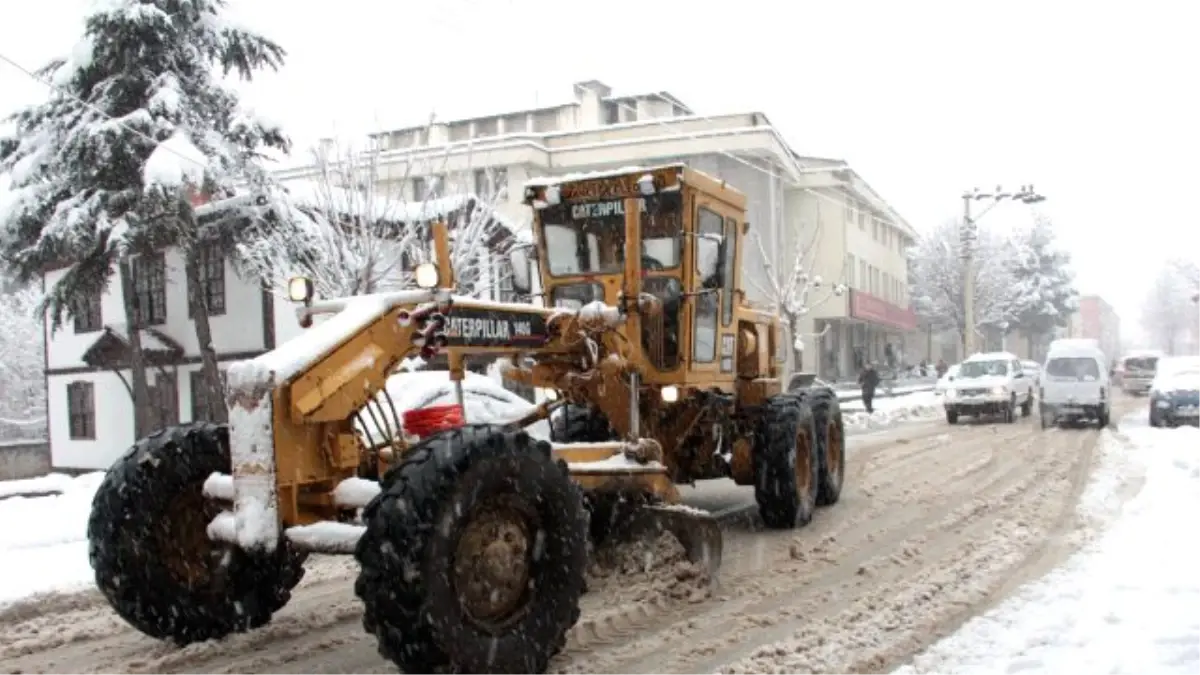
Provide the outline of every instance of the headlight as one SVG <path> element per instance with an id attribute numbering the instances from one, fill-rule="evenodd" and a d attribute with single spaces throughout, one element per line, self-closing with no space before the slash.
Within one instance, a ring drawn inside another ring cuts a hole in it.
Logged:
<path id="1" fill-rule="evenodd" d="M 661 392 L 662 400 L 668 403 L 672 403 L 677 401 L 679 396 L 679 389 L 675 386 L 667 386 L 662 388 Z"/>
<path id="2" fill-rule="evenodd" d="M 945 396 L 948 398 L 954 398 L 957 394 L 956 390 L 951 388 L 952 389 L 947 389 L 945 392 Z"/>
<path id="3" fill-rule="evenodd" d="M 1008 393 L 1007 388 L 1002 386 L 992 387 L 992 393 L 996 395 L 1004 395 Z"/>
<path id="4" fill-rule="evenodd" d="M 422 289 L 431 289 L 439 287 L 440 277 L 436 264 L 427 262 L 418 265 L 414 272 L 415 280 L 418 287 Z"/>
<path id="5" fill-rule="evenodd" d="M 287 287 L 289 299 L 294 302 L 301 303 L 306 303 L 312 299 L 314 292 L 314 285 L 310 278 L 302 276 L 298 276 L 289 278 Z"/>

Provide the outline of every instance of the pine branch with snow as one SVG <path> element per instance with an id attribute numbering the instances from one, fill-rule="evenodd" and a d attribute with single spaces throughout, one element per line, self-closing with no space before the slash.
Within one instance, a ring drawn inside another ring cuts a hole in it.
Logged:
<path id="1" fill-rule="evenodd" d="M 0 293 L 0 393 L 0 440 L 41 437 L 45 433 L 46 399 L 43 373 L 44 359 L 43 325 L 37 312 L 42 293 L 33 286 L 17 286 Z"/>
<path id="2" fill-rule="evenodd" d="M 87 16 L 85 34 L 67 59 L 55 61 L 41 71 L 60 89 L 47 102 L 25 108 L 9 118 L 16 133 L 0 142 L 0 174 L 8 174 L 11 184 L 0 200 L 0 255 L 22 281 L 34 280 L 49 263 L 85 265 L 88 274 L 69 274 L 48 291 L 46 306 L 57 328 L 75 300 L 102 287 L 114 262 L 137 252 L 197 235 L 181 224 L 195 219 L 180 218 L 181 192 L 187 188 L 213 194 L 229 193 L 237 183 L 265 175 L 255 163 L 263 146 L 286 150 L 288 144 L 277 127 L 239 109 L 237 95 L 218 84 L 215 66 L 247 77 L 258 68 L 280 66 L 284 50 L 266 39 L 234 27 L 222 19 L 223 0 L 113 0 Z"/>

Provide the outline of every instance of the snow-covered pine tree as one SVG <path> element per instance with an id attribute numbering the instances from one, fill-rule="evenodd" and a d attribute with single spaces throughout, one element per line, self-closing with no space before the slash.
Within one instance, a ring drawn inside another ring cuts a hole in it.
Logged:
<path id="1" fill-rule="evenodd" d="M 43 327 L 36 310 L 41 298 L 40 288 L 32 285 L 20 286 L 10 283 L 0 274 L 0 393 L 0 441 L 22 438 L 36 438 L 44 435 L 46 408 L 45 381 L 42 375 L 44 364 Z"/>
<path id="2" fill-rule="evenodd" d="M 185 252 L 188 282 L 210 401 L 222 398 L 197 259 L 202 244 L 226 242 L 237 217 L 223 217 L 202 225 L 188 196 L 197 195 L 230 196 L 235 182 L 257 183 L 266 180 L 257 162 L 263 146 L 288 149 L 279 128 L 240 112 L 236 94 L 220 85 L 219 78 L 233 71 L 244 80 L 263 67 L 278 68 L 285 54 L 277 44 L 224 21 L 225 0 L 111 0 L 86 18 L 84 36 L 67 59 L 53 62 L 37 73 L 57 87 L 47 102 L 21 110 L 12 117 L 16 134 L 0 142 L 0 173 L 10 173 L 12 183 L 7 208 L 0 209 L 0 255 L 21 280 L 32 280 L 50 263 L 70 264 L 68 272 L 48 290 L 43 307 L 57 329 L 66 315 L 91 294 L 104 291 L 115 268 L 123 294 L 126 325 L 137 326 L 139 314 L 131 270 L 132 259 L 175 243 Z M 146 433 L 152 420 L 139 330 L 129 330 L 132 390 L 137 434 Z"/>
<path id="3" fill-rule="evenodd" d="M 1052 221 L 1044 215 L 1038 215 L 1029 231 L 1017 233 L 1011 240 L 1010 272 L 1013 278 L 1010 313 L 1014 320 L 1013 326 L 1021 328 L 1027 336 L 1029 355 L 1035 354 L 1037 344 L 1053 333 L 1054 328 L 1066 326 L 1072 313 L 1078 309 L 1078 293 L 1075 287 L 1070 255 L 1057 247 Z"/>
<path id="4" fill-rule="evenodd" d="M 920 237 L 910 252 L 910 294 L 915 312 L 927 323 L 937 328 L 956 330 L 964 346 L 968 329 L 965 316 L 964 265 L 960 227 L 958 221 L 947 221 Z M 969 329 L 978 333 L 987 328 L 1002 328 L 1013 321 L 1010 301 L 1013 284 L 1006 243 L 991 230 L 979 228 L 974 243 L 974 270 L 975 288 L 974 299 L 975 325 Z"/>

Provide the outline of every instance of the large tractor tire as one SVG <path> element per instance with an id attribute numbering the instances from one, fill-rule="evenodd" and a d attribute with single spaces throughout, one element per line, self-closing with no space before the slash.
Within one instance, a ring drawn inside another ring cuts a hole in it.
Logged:
<path id="1" fill-rule="evenodd" d="M 817 432 L 808 392 L 791 392 L 775 395 L 766 402 L 753 453 L 755 480 L 755 496 L 763 522 L 768 527 L 776 529 L 788 529 L 806 525 L 813 517 L 817 499 L 819 479 L 819 462 L 816 442 Z"/>
<path id="2" fill-rule="evenodd" d="M 827 386 L 811 391 L 810 398 L 816 436 L 816 448 L 819 461 L 818 472 L 816 506 L 827 506 L 835 504 L 839 501 L 845 474 L 845 432 L 843 418 L 835 392 Z"/>
<path id="3" fill-rule="evenodd" d="M 471 425 L 429 436 L 383 477 L 381 493 L 364 510 L 365 531 L 354 554 L 362 567 L 354 589 L 365 605 L 363 627 L 377 638 L 380 654 L 408 673 L 453 671 L 541 673 L 564 644 L 567 632 L 579 618 L 587 558 L 587 517 L 580 489 L 569 478 L 565 464 L 553 461 L 548 444 L 531 439 L 527 433 L 486 425 Z"/>
<path id="4" fill-rule="evenodd" d="M 598 410 L 592 407 L 572 404 L 565 404 L 559 413 L 553 416 L 550 421 L 552 442 L 561 443 L 608 442 L 619 438 L 605 416 Z"/>
<path id="5" fill-rule="evenodd" d="M 207 526 L 220 507 L 202 495 L 203 483 L 214 472 L 230 473 L 231 465 L 227 426 L 198 421 L 168 428 L 139 441 L 108 470 L 95 495 L 88 524 L 89 555 L 98 587 L 119 616 L 146 635 L 185 645 L 263 626 L 290 598 L 290 592 L 303 576 L 303 556 L 291 551 L 282 540 L 274 552 L 251 552 L 208 539 Z"/>

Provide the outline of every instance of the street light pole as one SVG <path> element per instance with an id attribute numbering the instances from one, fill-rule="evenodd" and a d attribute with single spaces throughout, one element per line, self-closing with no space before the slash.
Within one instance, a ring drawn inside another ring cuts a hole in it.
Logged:
<path id="1" fill-rule="evenodd" d="M 1032 204 L 1044 201 L 1045 197 L 1037 193 L 1031 184 L 1022 186 L 1016 193 L 1007 193 L 998 185 L 994 193 L 981 192 L 978 188 L 963 194 L 963 219 L 960 232 L 960 244 L 963 272 L 962 289 L 963 287 L 964 359 L 975 352 L 976 333 L 975 318 L 975 262 L 974 249 L 977 238 L 977 221 L 998 203 L 1006 199 Z M 989 199 L 992 203 L 977 216 L 973 217 L 971 211 L 971 202 Z"/>

